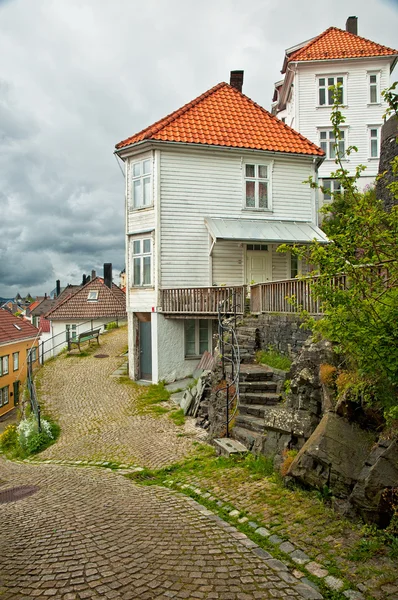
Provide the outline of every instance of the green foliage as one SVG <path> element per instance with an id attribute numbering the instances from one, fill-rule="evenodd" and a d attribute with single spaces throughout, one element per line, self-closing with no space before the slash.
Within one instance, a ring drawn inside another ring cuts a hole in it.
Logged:
<path id="1" fill-rule="evenodd" d="M 107 331 L 114 329 L 118 327 L 118 324 L 115 322 L 110 322 L 104 326 Z"/>
<path id="2" fill-rule="evenodd" d="M 179 409 L 179 410 L 171 412 L 169 416 L 171 420 L 176 424 L 174 425 L 180 426 L 184 425 L 185 421 L 185 417 L 183 409 Z"/>
<path id="3" fill-rule="evenodd" d="M 265 351 L 261 350 L 256 353 L 256 362 L 260 364 L 265 364 L 276 369 L 287 371 L 290 369 L 292 361 L 291 362 L 290 358 L 282 354 L 277 350 L 270 345 Z"/>
<path id="4" fill-rule="evenodd" d="M 24 458 L 30 455 L 40 452 L 55 442 L 59 436 L 60 430 L 59 426 L 51 420 L 43 417 L 41 421 L 42 430 L 39 432 L 37 422 L 33 414 L 29 414 L 29 416 L 21 421 L 18 426 L 10 425 L 0 437 L 0 447 L 2 451 L 11 458 Z"/>
<path id="5" fill-rule="evenodd" d="M 142 395 L 140 400 L 148 404 L 153 404 L 161 402 L 167 402 L 170 398 L 171 392 L 166 389 L 164 381 L 157 384 L 151 384 Z"/>
<path id="6" fill-rule="evenodd" d="M 13 424 L 8 426 L 0 437 L 0 448 L 2 452 L 6 453 L 13 449 L 17 442 L 18 437 L 16 425 Z"/>

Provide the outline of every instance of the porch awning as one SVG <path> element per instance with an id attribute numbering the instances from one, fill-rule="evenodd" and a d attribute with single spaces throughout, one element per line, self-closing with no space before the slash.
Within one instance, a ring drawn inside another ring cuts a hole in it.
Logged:
<path id="1" fill-rule="evenodd" d="M 321 243 L 327 243 L 328 239 L 323 231 L 313 223 L 305 222 L 259 219 L 255 220 L 226 218 L 213 218 L 205 217 L 205 224 L 210 234 L 214 241 L 221 240 L 248 242 L 291 243 L 305 244 L 315 240 Z"/>

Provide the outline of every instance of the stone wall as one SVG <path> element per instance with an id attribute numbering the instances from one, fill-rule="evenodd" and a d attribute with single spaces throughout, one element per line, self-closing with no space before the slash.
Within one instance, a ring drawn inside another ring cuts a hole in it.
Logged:
<path id="1" fill-rule="evenodd" d="M 396 176 L 392 173 L 391 162 L 394 157 L 398 155 L 398 144 L 396 140 L 398 135 L 398 118 L 394 115 L 383 125 L 381 133 L 381 147 L 379 167 L 379 174 L 386 173 L 377 181 L 376 188 L 376 194 L 378 199 L 382 200 L 384 207 L 387 211 L 391 211 L 392 207 L 397 204 L 397 200 L 393 196 L 391 192 L 386 186 L 396 180 Z"/>
<path id="2" fill-rule="evenodd" d="M 258 330 L 258 338 L 259 349 L 265 349 L 269 346 L 276 348 L 282 353 L 287 355 L 293 358 L 297 356 L 306 341 L 312 332 L 307 328 L 300 328 L 304 321 L 299 315 L 293 314 L 262 314 L 257 316 L 253 315 L 245 318 L 245 326 L 250 327 L 256 327 Z"/>

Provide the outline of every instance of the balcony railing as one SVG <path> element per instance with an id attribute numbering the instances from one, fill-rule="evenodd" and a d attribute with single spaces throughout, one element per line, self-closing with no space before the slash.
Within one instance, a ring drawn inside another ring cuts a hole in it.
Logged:
<path id="1" fill-rule="evenodd" d="M 310 284 L 316 278 L 309 278 L 302 280 L 294 279 L 262 283 L 252 285 L 250 289 L 250 310 L 254 313 L 296 313 L 300 310 L 304 310 L 313 315 L 319 315 L 323 314 L 320 300 L 313 297 Z M 345 289 L 346 285 L 346 275 L 339 275 L 330 279 L 330 286 L 338 288 Z"/>
<path id="2" fill-rule="evenodd" d="M 193 315 L 212 315 L 217 316 L 220 303 L 224 303 L 225 312 L 243 314 L 244 310 L 246 293 L 246 286 L 214 286 L 210 287 L 180 288 L 161 289 L 160 293 L 161 311 L 166 314 Z"/>

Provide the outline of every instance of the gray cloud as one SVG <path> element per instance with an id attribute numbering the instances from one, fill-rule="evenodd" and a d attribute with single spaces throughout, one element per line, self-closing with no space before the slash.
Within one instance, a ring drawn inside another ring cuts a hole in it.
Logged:
<path id="1" fill-rule="evenodd" d="M 279 79 L 285 48 L 312 37 L 332 25 L 344 28 L 346 18 L 353 13 L 359 16 L 359 34 L 394 48 L 398 26 L 397 5 L 381 0 L 366 4 L 361 0 L 338 0 L 315 11 L 311 0 L 288 0 L 282 5 L 270 0 L 253 0 L 242 4 L 241 0 L 148 0 L 144 3 L 137 0 L 0 0 L 0 55 L 2 59 L 0 86 L 0 296 L 13 296 L 16 292 L 38 294 L 51 291 L 58 277 L 64 283 L 80 281 L 83 272 L 102 271 L 102 262 L 113 262 L 115 273 L 124 267 L 124 180 L 112 154 L 115 144 L 194 98 L 220 81 L 228 80 L 230 69 L 244 68 L 245 72 L 244 92 L 269 109 L 275 80 Z"/>

